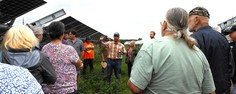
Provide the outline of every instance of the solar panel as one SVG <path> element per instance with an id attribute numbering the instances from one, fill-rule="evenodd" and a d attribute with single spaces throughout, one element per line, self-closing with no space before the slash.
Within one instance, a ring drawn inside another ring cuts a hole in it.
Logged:
<path id="1" fill-rule="evenodd" d="M 77 33 L 77 37 L 82 38 L 80 39 L 84 39 L 89 36 L 90 36 L 92 40 L 98 40 L 101 35 L 103 35 L 103 34 L 88 26 L 81 22 L 70 16 L 66 18 L 65 18 L 59 21 L 65 24 L 65 27 L 66 31 L 71 30 L 75 30 Z"/>
<path id="2" fill-rule="evenodd" d="M 0 23 L 4 24 L 5 23 L 14 19 L 32 10 L 44 4 L 45 4 L 47 3 L 43 0 L 1 0 L 0 3 Z"/>

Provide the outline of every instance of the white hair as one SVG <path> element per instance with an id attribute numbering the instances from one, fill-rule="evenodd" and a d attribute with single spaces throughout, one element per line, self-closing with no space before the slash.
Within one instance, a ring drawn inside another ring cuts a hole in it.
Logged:
<path id="1" fill-rule="evenodd" d="M 168 10 L 166 14 L 166 18 L 168 27 L 170 30 L 170 32 L 174 32 L 172 33 L 176 36 L 177 40 L 179 38 L 183 38 L 190 48 L 194 49 L 194 45 L 197 45 L 197 43 L 195 39 L 190 37 L 187 32 L 188 24 L 188 13 L 182 8 L 172 8 Z"/>
<path id="2" fill-rule="evenodd" d="M 35 35 L 42 34 L 43 34 L 43 29 L 40 27 L 32 26 L 31 28 Z"/>

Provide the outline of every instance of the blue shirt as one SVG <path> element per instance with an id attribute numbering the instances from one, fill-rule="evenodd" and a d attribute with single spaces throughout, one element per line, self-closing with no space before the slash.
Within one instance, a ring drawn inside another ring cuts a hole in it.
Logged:
<path id="1" fill-rule="evenodd" d="M 0 63 L 0 94 L 43 94 L 43 89 L 42 91 L 41 86 L 34 77 L 28 70 L 21 67 L 11 65 Z"/>
<path id="2" fill-rule="evenodd" d="M 205 55 L 208 61 L 213 75 L 214 81 L 216 88 L 216 94 L 220 94 L 224 93 L 229 90 L 231 85 L 230 78 L 230 70 L 229 58 L 230 48 L 229 44 L 227 40 L 223 35 L 218 32 L 214 30 L 209 26 L 204 26 L 197 31 L 192 34 L 191 36 L 195 38 L 198 42 L 199 45 L 198 46 L 202 51 Z"/>

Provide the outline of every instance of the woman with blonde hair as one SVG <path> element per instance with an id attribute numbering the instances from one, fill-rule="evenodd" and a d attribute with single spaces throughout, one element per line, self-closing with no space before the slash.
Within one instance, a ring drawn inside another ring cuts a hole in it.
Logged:
<path id="1" fill-rule="evenodd" d="M 3 40 L 2 45 L 2 62 L 12 65 L 20 66 L 28 69 L 37 80 L 40 84 L 51 84 L 55 83 L 56 79 L 56 74 L 54 68 L 52 64 L 47 56 L 41 53 L 36 49 L 34 48 L 38 46 L 38 40 L 35 36 L 33 32 L 30 28 L 26 26 L 21 25 L 19 26 L 15 26 L 9 29 L 6 33 Z"/>

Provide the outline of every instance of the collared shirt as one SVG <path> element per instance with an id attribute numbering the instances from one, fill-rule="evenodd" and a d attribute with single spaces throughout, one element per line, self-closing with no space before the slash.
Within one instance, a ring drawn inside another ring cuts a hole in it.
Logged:
<path id="1" fill-rule="evenodd" d="M 11 65 L 0 63 L 0 93 L 3 94 L 43 94 L 43 89 L 42 91 L 41 86 L 30 72 L 26 69 L 25 68 Z"/>
<path id="2" fill-rule="evenodd" d="M 85 50 L 83 41 L 78 38 L 77 37 L 75 43 L 72 43 L 74 42 L 70 39 L 68 40 L 68 44 L 72 46 L 73 48 L 74 46 L 74 48 L 77 52 L 79 56 L 83 50 L 84 51 Z"/>
<path id="3" fill-rule="evenodd" d="M 215 88 L 210 68 L 206 58 L 199 48 L 195 46 L 194 50 L 189 48 L 185 41 L 182 39 L 176 39 L 169 37 L 163 37 L 158 39 L 154 39 L 148 42 L 144 43 L 144 44 L 137 55 L 133 64 L 130 80 L 134 85 L 138 87 L 142 90 L 144 94 L 208 94 L 214 91 Z"/>
<path id="4" fill-rule="evenodd" d="M 62 94 L 71 93 L 75 91 L 73 90 L 77 90 L 77 76 L 76 67 L 74 63 L 78 61 L 79 59 L 79 57 L 75 50 L 72 46 L 63 44 L 54 44 L 50 42 L 51 43 L 49 43 L 43 47 L 42 52 L 46 54 L 50 59 L 54 66 L 57 76 L 57 81 L 52 85 L 45 85 L 44 84 L 43 89 L 45 93 L 56 94 Z"/>
<path id="5" fill-rule="evenodd" d="M 195 32 L 190 36 L 192 36 L 198 41 L 199 47 L 205 55 L 206 56 L 210 66 L 213 75 L 214 81 L 216 88 L 216 94 L 221 94 L 225 93 L 225 91 L 229 90 L 231 85 L 230 79 L 230 75 L 229 58 L 230 48 L 229 44 L 227 40 L 223 35 L 218 32 L 214 30 L 209 26 L 206 26 L 201 28 L 197 31 Z"/>
<path id="6" fill-rule="evenodd" d="M 104 43 L 107 47 L 108 45 L 108 57 L 106 58 L 115 59 L 122 59 L 122 55 L 123 53 L 122 52 L 126 53 L 126 50 L 123 44 L 119 42 L 118 42 L 116 45 L 114 41 L 111 41 Z M 122 49 L 123 47 L 123 51 Z"/>

